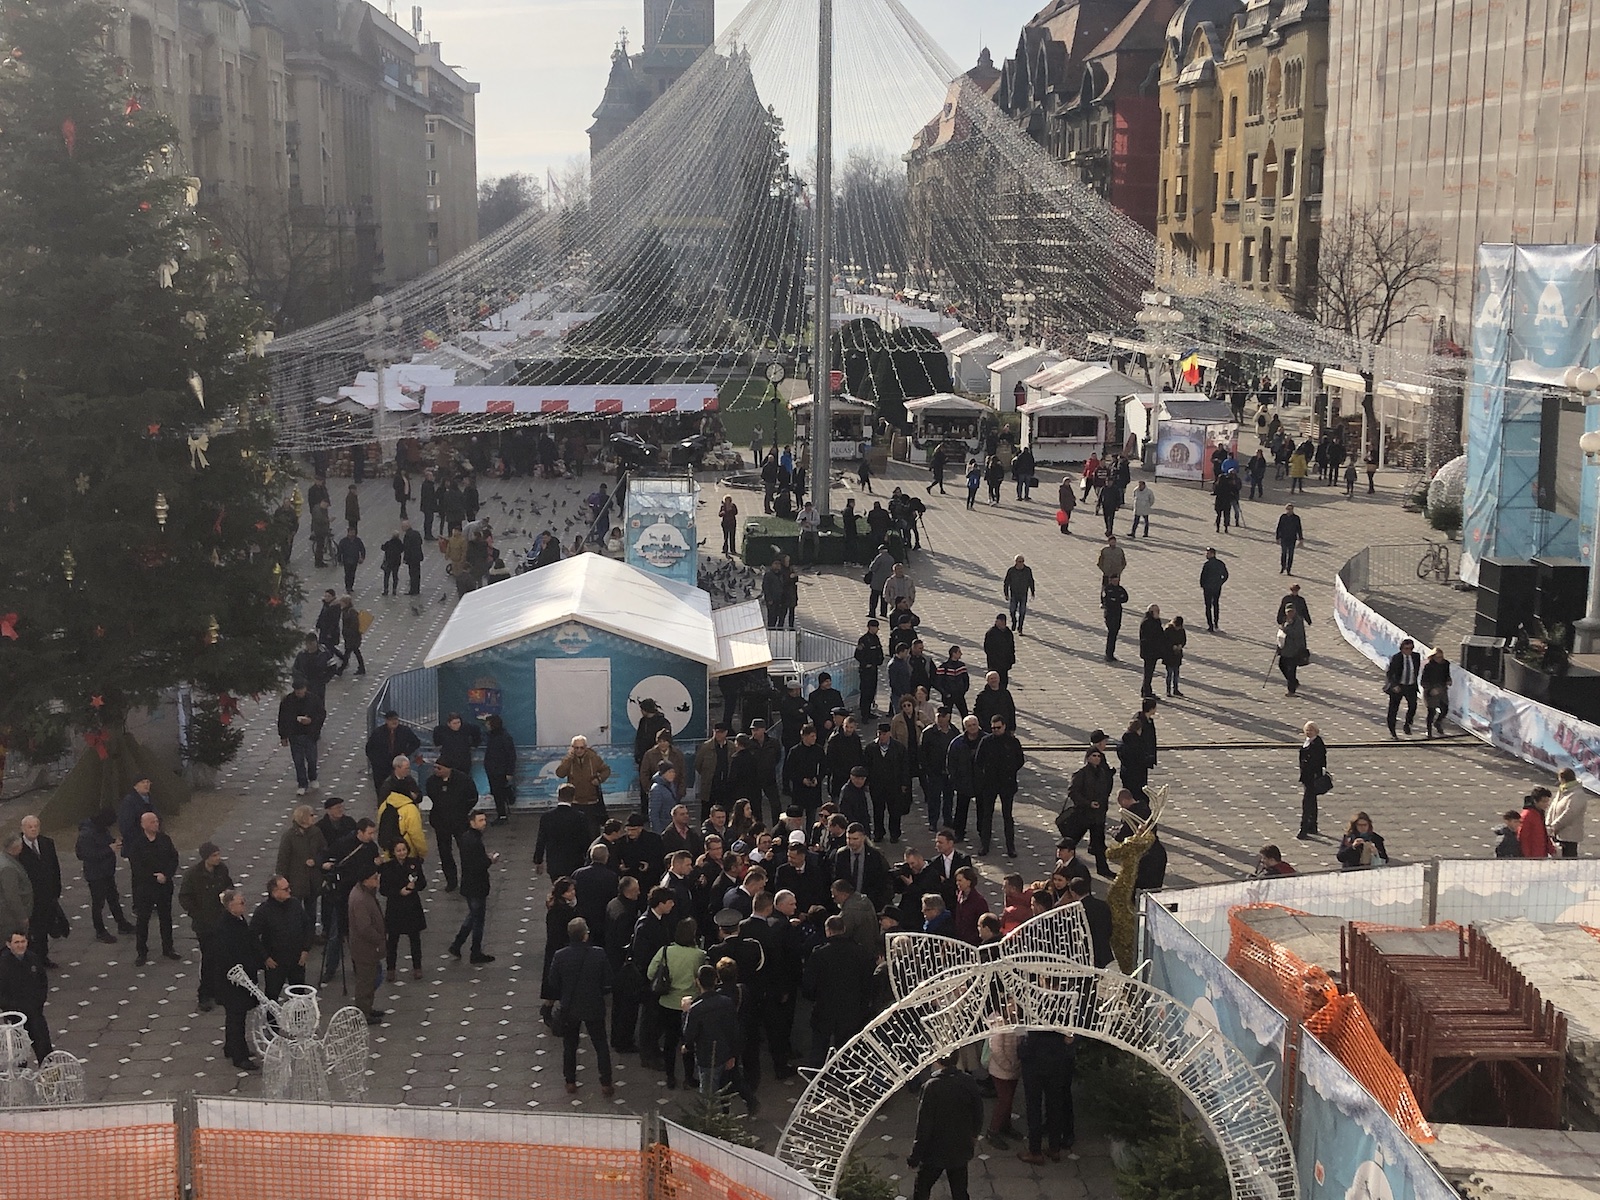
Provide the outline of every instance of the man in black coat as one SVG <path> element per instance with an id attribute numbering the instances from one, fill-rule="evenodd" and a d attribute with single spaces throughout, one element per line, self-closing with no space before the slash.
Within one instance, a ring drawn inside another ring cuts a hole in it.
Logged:
<path id="1" fill-rule="evenodd" d="M 297 794 L 302 795 L 318 780 L 318 744 L 327 714 L 321 698 L 312 693 L 308 679 L 296 677 L 293 682 L 293 690 L 281 699 L 277 717 L 277 730 L 282 745 L 290 749 L 297 786 Z"/>
<path id="2" fill-rule="evenodd" d="M 836 799 L 849 780 L 853 768 L 864 765 L 864 752 L 857 724 L 852 716 L 841 712 L 836 715 L 836 728 L 827 741 L 824 754 L 830 795 Z"/>
<path id="3" fill-rule="evenodd" d="M 388 793 L 383 784 L 391 775 L 395 758 L 402 756 L 409 758 L 417 754 L 421 748 L 420 740 L 414 731 L 401 723 L 398 712 L 390 710 L 383 714 L 383 723 L 373 730 L 366 742 L 364 749 L 377 797 L 380 802 Z"/>
<path id="4" fill-rule="evenodd" d="M 408 594 L 414 596 L 420 594 L 420 574 L 424 556 L 423 537 L 411 525 L 409 521 L 401 521 L 402 562 L 406 565 L 408 573 Z M 431 526 L 432 517 L 431 513 L 425 513 L 425 522 Z M 432 480 L 424 482 L 424 489 L 431 488 Z"/>
<path id="5" fill-rule="evenodd" d="M 314 930 L 313 919 L 300 900 L 292 896 L 287 877 L 276 875 L 270 879 L 267 898 L 259 905 L 250 920 L 250 928 L 261 948 L 265 973 L 263 990 L 269 999 L 277 1000 L 285 984 L 304 984 Z"/>
<path id="6" fill-rule="evenodd" d="M 1216 632 L 1220 625 L 1220 598 L 1224 584 L 1228 581 L 1229 572 L 1225 563 L 1217 557 L 1217 551 L 1213 546 L 1206 550 L 1200 576 L 1200 584 L 1203 596 L 1208 631 Z"/>
<path id="7" fill-rule="evenodd" d="M 37 1058 L 41 1061 L 54 1049 L 44 1013 L 49 987 L 45 967 L 38 955 L 30 950 L 28 935 L 19 929 L 9 933 L 6 949 L 0 952 L 0 1008 L 24 1014 L 27 1031 Z"/>
<path id="8" fill-rule="evenodd" d="M 1003 683 L 998 672 L 990 671 L 985 678 L 985 685 L 977 694 L 973 703 L 972 713 L 979 721 L 981 729 L 988 730 L 994 717 L 999 716 L 1004 720 L 1008 730 L 1015 730 L 1017 723 L 1015 700 Z"/>
<path id="9" fill-rule="evenodd" d="M 813 951 L 804 968 L 802 987 L 803 994 L 812 1001 L 810 1067 L 822 1068 L 831 1049 L 842 1047 L 863 1028 L 867 1020 L 875 963 L 865 950 L 848 935 L 844 919 L 836 915 L 828 917 L 825 923 L 826 942 Z"/>
<path id="10" fill-rule="evenodd" d="M 618 876 L 610 865 L 610 848 L 598 841 L 588 848 L 588 863 L 573 873 L 577 914 L 587 922 L 591 940 L 602 947 L 606 946 L 607 906 L 617 896 Z"/>
<path id="11" fill-rule="evenodd" d="M 930 894 L 943 896 L 944 882 L 937 868 L 926 859 L 921 850 L 915 847 L 907 847 L 903 861 L 893 873 L 894 884 L 899 894 L 897 905 L 901 912 L 920 913 L 922 897 Z"/>
<path id="12" fill-rule="evenodd" d="M 459 713 L 453 712 L 447 715 L 446 721 L 432 731 L 433 744 L 438 748 L 437 760 L 457 771 L 470 776 L 473 763 L 473 752 L 480 744 L 482 735 L 480 727 L 476 723 L 465 722 Z"/>
<path id="13" fill-rule="evenodd" d="M 987 670 L 998 674 L 1001 688 L 1008 688 L 1009 671 L 1016 664 L 1015 634 L 1008 626 L 1007 614 L 997 614 L 993 624 L 985 633 L 984 646 Z"/>
<path id="14" fill-rule="evenodd" d="M 750 721 L 748 746 L 742 753 L 750 756 L 750 767 L 762 795 L 767 799 L 772 815 L 772 826 L 781 819 L 784 809 L 778 779 L 778 770 L 782 748 L 777 740 L 768 732 L 766 719 L 758 717 Z M 750 795 L 756 820 L 761 820 L 761 806 L 757 795 Z"/>
<path id="15" fill-rule="evenodd" d="M 500 855 L 486 851 L 482 834 L 487 825 L 487 814 L 480 811 L 471 814 L 467 828 L 460 836 L 461 869 L 459 894 L 467 903 L 467 914 L 447 951 L 459 959 L 463 944 L 471 937 L 470 963 L 485 964 L 495 961 L 495 956 L 485 953 L 482 946 L 485 925 L 487 900 L 490 892 L 490 868 Z"/>
<path id="16" fill-rule="evenodd" d="M 640 699 L 640 716 L 634 740 L 634 759 L 636 766 L 642 762 L 644 756 L 655 744 L 659 733 L 664 730 L 670 734 L 671 728 L 669 721 L 661 712 L 657 704 L 652 698 Z"/>
<path id="17" fill-rule="evenodd" d="M 867 620 L 867 630 L 858 640 L 853 656 L 858 663 L 860 684 L 860 715 L 863 722 L 873 715 L 879 680 L 879 673 L 885 658 L 883 644 L 879 634 L 880 623 L 876 618 Z M 898 697 L 891 697 L 891 708 Z"/>
<path id="18" fill-rule="evenodd" d="M 1140 890 L 1158 890 L 1163 886 L 1168 860 L 1167 851 L 1157 835 L 1152 845 L 1140 859 L 1136 875 L 1136 887 Z M 1128 789 L 1124 788 L 1118 793 L 1117 802 L 1123 819 L 1116 835 L 1117 841 L 1123 841 L 1133 835 L 1134 829 L 1133 820 L 1148 821 L 1151 815 L 1151 808 L 1147 801 L 1139 799 Z"/>
<path id="19" fill-rule="evenodd" d="M 1111 944 L 1112 930 L 1112 913 L 1109 903 L 1094 895 L 1087 875 L 1071 878 L 1069 885 L 1070 892 L 1084 908 L 1091 938 L 1094 964 L 1097 968 L 1104 968 L 1110 964 L 1114 957 Z"/>
<path id="20" fill-rule="evenodd" d="M 536 873 L 547 863 L 551 880 L 571 875 L 585 862 L 587 849 L 592 839 L 592 831 L 588 818 L 572 803 L 575 790 L 571 784 L 562 784 L 558 790 L 556 807 L 540 815 L 533 860 Z"/>
<path id="21" fill-rule="evenodd" d="M 842 694 L 832 686 L 832 675 L 826 671 L 818 675 L 818 687 L 807 697 L 806 704 L 811 720 L 818 730 L 819 739 L 824 742 L 836 726 L 835 713 L 845 708 Z"/>
<path id="22" fill-rule="evenodd" d="M 419 505 L 424 521 L 423 536 L 430 541 L 434 538 L 434 519 L 439 510 L 439 491 L 432 468 L 425 468 L 419 492 Z"/>
<path id="23" fill-rule="evenodd" d="M 28 815 L 19 823 L 23 841 L 18 860 L 29 878 L 33 891 L 33 906 L 29 926 L 31 948 L 45 968 L 55 969 L 56 965 L 49 957 L 49 932 L 56 919 L 62 890 L 61 870 L 54 841 L 40 833 L 40 821 L 36 816 Z M 1415 693 L 1413 688 L 1413 709 Z"/>
<path id="24" fill-rule="evenodd" d="M 893 884 L 888 863 L 882 852 L 868 840 L 865 829 L 858 825 L 852 825 L 846 837 L 846 845 L 835 851 L 832 857 L 832 880 L 848 880 L 855 891 L 868 898 L 876 909 L 881 909 L 892 900 Z"/>
<path id="25" fill-rule="evenodd" d="M 137 956 L 136 965 L 147 965 L 149 956 L 148 933 L 152 915 L 157 916 L 164 957 L 176 961 L 181 959 L 173 945 L 172 908 L 174 880 L 179 868 L 179 855 L 170 837 L 160 830 L 160 817 L 152 811 L 142 815 L 140 833 L 126 849 L 131 868 Z"/>
<path id="26" fill-rule="evenodd" d="M 245 918 L 246 899 L 242 891 L 230 888 L 219 897 L 224 914 L 213 936 L 211 950 L 217 959 L 216 988 L 225 1010 L 225 1058 L 240 1070 L 257 1072 L 261 1067 L 252 1058 L 246 1038 L 246 1015 L 259 1003 L 254 995 L 227 977 L 232 968 L 239 965 L 252 982 L 259 983 L 259 974 L 264 964 L 260 944 Z"/>
<path id="27" fill-rule="evenodd" d="M 627 954 L 627 970 L 641 997 L 636 1042 L 640 1049 L 641 1065 L 649 1069 L 662 1069 L 659 1055 L 661 1008 L 650 991 L 649 965 L 657 953 L 672 941 L 676 918 L 673 914 L 678 902 L 674 890 L 665 886 L 655 886 L 646 895 L 646 908 L 635 923 Z M 626 1033 L 631 1039 L 635 1031 L 631 1029 Z"/>
<path id="28" fill-rule="evenodd" d="M 891 722 L 883 721 L 878 724 L 876 741 L 863 749 L 873 817 L 873 836 L 877 841 L 884 838 L 887 818 L 888 838 L 895 843 L 900 842 L 902 834 L 902 818 L 911 808 L 911 775 L 908 752 L 904 746 L 891 735 Z"/>
<path id="29" fill-rule="evenodd" d="M 914 1143 L 906 1164 L 917 1171 L 911 1200 L 927 1200 L 940 1175 L 947 1176 L 952 1200 L 968 1200 L 968 1166 L 976 1152 L 977 1140 L 982 1131 L 984 1112 L 983 1098 L 976 1081 L 958 1068 L 956 1052 L 940 1060 L 939 1068 L 924 1085 L 919 1105 Z"/>
<path id="30" fill-rule="evenodd" d="M 459 769 L 447 763 L 442 752 L 425 787 L 432 804 L 429 821 L 437 836 L 438 853 L 447 893 L 456 890 L 458 882 L 455 846 L 465 835 L 470 817 L 477 805 L 479 796 L 469 768 Z"/>
<path id="31" fill-rule="evenodd" d="M 1280 516 L 1275 529 L 1274 537 L 1280 548 L 1280 574 L 1286 574 L 1292 577 L 1295 548 L 1304 546 L 1303 524 L 1292 503 L 1285 506 L 1285 510 Z"/>
<path id="32" fill-rule="evenodd" d="M 947 773 L 954 798 L 954 831 L 957 840 L 964 840 L 969 810 L 977 794 L 980 782 L 977 757 L 980 746 L 986 737 L 978 716 L 970 715 L 963 721 L 963 733 L 951 742 L 946 758 Z"/>
<path id="33" fill-rule="evenodd" d="M 988 854 L 992 838 L 994 801 L 999 798 L 1007 856 L 1015 859 L 1017 853 L 1013 809 L 1018 786 L 1018 775 L 1024 763 L 1024 754 L 1019 741 L 1006 725 L 1003 717 L 997 714 L 992 718 L 989 733 L 978 745 L 975 756 L 977 772 L 977 827 L 982 854 Z"/>
<path id="34" fill-rule="evenodd" d="M 614 865 L 621 877 L 635 879 L 643 889 L 651 886 L 664 869 L 664 848 L 660 835 L 647 827 L 642 813 L 630 813 L 625 822 L 624 835 L 613 847 L 616 853 Z"/>
<path id="35" fill-rule="evenodd" d="M 802 913 L 809 911 L 812 906 L 828 903 L 831 875 L 820 858 L 809 850 L 803 838 L 795 841 L 792 836 L 786 851 L 786 860 L 775 869 L 773 882 L 775 891 L 788 891 L 793 894 Z"/>
<path id="36" fill-rule="evenodd" d="M 605 1029 L 606 1014 L 605 997 L 612 987 L 611 969 L 605 950 L 591 944 L 589 924 L 580 916 L 568 922 L 569 944 L 554 954 L 550 969 L 550 981 L 561 1009 L 561 1035 L 563 1039 L 563 1072 L 567 1094 L 577 1093 L 576 1069 L 580 1033 L 586 1029 L 597 1056 L 602 1095 L 608 1098 L 614 1095 L 611 1057 Z"/>
<path id="37" fill-rule="evenodd" d="M 610 1045 L 617 1052 L 632 1053 L 636 1050 L 635 1035 L 639 1005 L 644 996 L 641 980 L 632 976 L 627 965 L 632 936 L 643 902 L 639 881 L 631 876 L 621 876 L 617 895 L 607 904 L 605 912 L 605 952 L 610 965 L 613 989 Z"/>
<path id="38" fill-rule="evenodd" d="M 814 820 L 822 799 L 822 782 L 826 771 L 824 750 L 819 741 L 817 727 L 808 722 L 801 730 L 798 743 L 788 749 L 783 766 L 784 785 L 795 805 L 803 811 L 808 825 Z"/>

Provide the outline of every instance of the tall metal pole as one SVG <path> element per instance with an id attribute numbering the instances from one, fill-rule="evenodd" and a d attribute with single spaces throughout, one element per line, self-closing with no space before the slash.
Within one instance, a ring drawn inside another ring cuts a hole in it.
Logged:
<path id="1" fill-rule="evenodd" d="M 817 172 L 816 176 L 814 289 L 815 293 L 815 321 L 813 351 L 813 384 L 811 492 L 817 513 L 826 520 L 830 514 L 831 466 L 831 259 L 832 175 L 833 0 L 819 0 Z"/>

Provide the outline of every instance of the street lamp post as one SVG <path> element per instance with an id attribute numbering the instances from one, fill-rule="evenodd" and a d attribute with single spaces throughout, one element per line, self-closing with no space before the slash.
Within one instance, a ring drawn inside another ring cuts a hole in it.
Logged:
<path id="1" fill-rule="evenodd" d="M 1022 285 L 1020 280 L 1015 284 L 1016 290 L 1002 294 L 1001 301 L 1012 308 L 1012 313 L 1005 321 L 1014 342 L 1019 341 L 1030 322 L 1028 311 L 1038 298 L 1034 293 L 1022 290 Z"/>
<path id="2" fill-rule="evenodd" d="M 1600 645 L 1600 495 L 1597 495 L 1596 510 L 1592 513 L 1588 552 L 1589 570 L 1587 603 L 1585 615 L 1574 623 L 1574 653 L 1593 654 Z M 1590 369 L 1573 367 L 1566 371 L 1563 382 L 1568 389 L 1581 395 L 1582 401 L 1586 406 L 1600 403 L 1595 394 L 1600 388 L 1600 373 Z M 1579 438 L 1579 446 L 1589 464 L 1600 464 L 1600 431 L 1590 430 Z"/>

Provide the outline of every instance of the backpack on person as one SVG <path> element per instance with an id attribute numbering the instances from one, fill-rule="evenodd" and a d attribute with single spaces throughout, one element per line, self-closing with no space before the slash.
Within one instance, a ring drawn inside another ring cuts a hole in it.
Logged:
<path id="1" fill-rule="evenodd" d="M 403 838 L 398 810 L 398 806 L 385 803 L 380 811 L 377 826 L 377 835 L 381 851 L 387 856 L 395 844 Z"/>

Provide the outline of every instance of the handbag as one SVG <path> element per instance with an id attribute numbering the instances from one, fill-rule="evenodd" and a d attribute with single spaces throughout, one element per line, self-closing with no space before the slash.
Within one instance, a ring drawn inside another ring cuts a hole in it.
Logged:
<path id="1" fill-rule="evenodd" d="M 1333 790 L 1334 782 L 1332 775 L 1328 771 L 1324 770 L 1313 784 L 1313 792 L 1319 796 L 1327 794 Z"/>
<path id="2" fill-rule="evenodd" d="M 564 1037 L 566 1032 L 566 1017 L 564 1005 L 559 999 L 553 1003 L 545 1022 L 551 1033 L 558 1037 Z"/>
<path id="3" fill-rule="evenodd" d="M 652 993 L 658 997 L 668 995 L 673 989 L 670 967 L 667 955 L 663 952 L 661 963 L 652 977 L 651 984 Z"/>
<path id="4" fill-rule="evenodd" d="M 61 903 L 57 900 L 50 915 L 48 935 L 54 939 L 64 939 L 70 936 L 70 924 Z"/>

